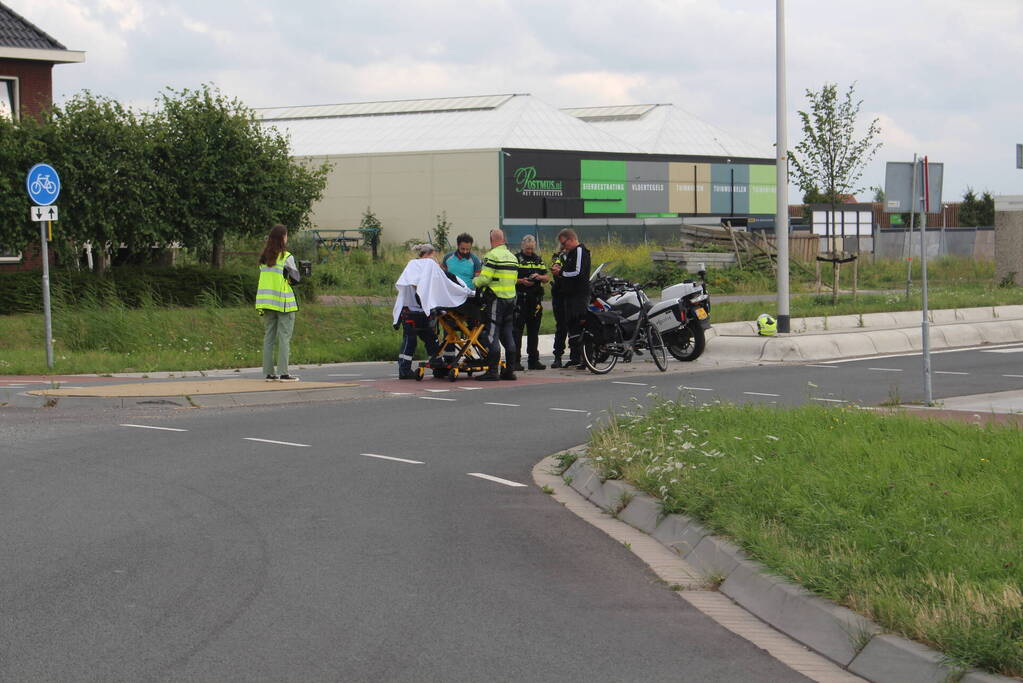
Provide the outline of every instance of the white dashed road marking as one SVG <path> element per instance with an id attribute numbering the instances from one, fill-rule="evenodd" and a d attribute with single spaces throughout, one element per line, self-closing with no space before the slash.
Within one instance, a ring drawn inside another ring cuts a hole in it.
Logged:
<path id="1" fill-rule="evenodd" d="M 459 389 L 466 391 L 471 391 L 480 390 L 483 388 L 481 387 L 459 387 Z"/>
<path id="2" fill-rule="evenodd" d="M 685 390 L 692 391 L 714 391 L 714 389 L 712 388 L 695 387 L 689 386 L 682 386 L 681 388 Z"/>
<path id="3" fill-rule="evenodd" d="M 589 411 L 577 409 L 559 408 L 549 408 L 549 410 L 554 411 L 566 412 L 579 413 L 588 413 Z"/>
<path id="4" fill-rule="evenodd" d="M 756 396 L 771 397 L 778 397 L 781 395 L 772 393 L 754 392 L 742 392 L 746 395 Z"/>
<path id="5" fill-rule="evenodd" d="M 458 399 L 440 397 L 426 396 L 421 396 L 417 398 L 424 400 L 447 401 L 455 401 Z"/>
<path id="6" fill-rule="evenodd" d="M 282 445 L 296 447 L 312 447 L 308 444 L 305 444 L 272 440 L 257 438 L 245 437 L 242 439 L 252 441 L 278 445 Z"/>
<path id="7" fill-rule="evenodd" d="M 1010 348 L 996 349 L 984 350 L 981 352 L 988 353 L 999 353 L 1003 354 L 1014 353 L 1019 353 L 1023 352 L 1023 347 L 1018 347 L 1014 348 Z"/>
<path id="8" fill-rule="evenodd" d="M 520 404 L 503 403 L 493 402 L 485 402 L 484 405 L 498 406 L 503 407 L 520 407 Z"/>
<path id="9" fill-rule="evenodd" d="M 528 485 L 481 473 L 466 473 L 470 476 L 476 477 L 508 486 L 513 487 L 525 487 Z"/>
<path id="10" fill-rule="evenodd" d="M 934 370 L 935 374 L 956 375 L 968 375 L 971 374 L 966 372 L 948 371 L 935 371 Z"/>
<path id="11" fill-rule="evenodd" d="M 816 397 L 811 399 L 813 400 L 822 402 L 843 403 L 849 403 L 845 400 L 826 398 L 818 398 Z"/>
<path id="12" fill-rule="evenodd" d="M 830 369 L 834 369 L 838 366 L 831 365 L 815 364 L 809 364 L 805 367 L 825 368 Z"/>
<path id="13" fill-rule="evenodd" d="M 446 393 L 450 391 L 449 389 L 426 389 L 426 391 L 433 393 Z"/>
<path id="14" fill-rule="evenodd" d="M 425 464 L 424 462 L 420 461 L 401 458 L 369 453 L 363 453 L 360 455 L 367 457 L 386 460 L 410 464 Z"/>
<path id="15" fill-rule="evenodd" d="M 870 367 L 867 369 L 873 371 L 890 372 L 902 372 L 902 369 L 891 368 Z"/>
<path id="16" fill-rule="evenodd" d="M 166 431 L 177 432 L 187 432 L 187 429 L 174 428 L 154 426 L 143 425 L 133 424 L 120 424 L 119 426 L 125 427 L 146 429 Z"/>
<path id="17" fill-rule="evenodd" d="M 339 373 L 337 374 L 328 374 L 327 377 L 362 377 L 364 373 Z"/>
<path id="18" fill-rule="evenodd" d="M 1001 376 L 1005 377 L 1014 378 L 1023 378 L 1023 375 L 1013 374 L 1004 374 Z"/>
<path id="19" fill-rule="evenodd" d="M 643 383 L 632 382 L 624 381 L 613 381 L 610 383 L 622 385 L 641 386 L 647 386 L 647 384 Z"/>

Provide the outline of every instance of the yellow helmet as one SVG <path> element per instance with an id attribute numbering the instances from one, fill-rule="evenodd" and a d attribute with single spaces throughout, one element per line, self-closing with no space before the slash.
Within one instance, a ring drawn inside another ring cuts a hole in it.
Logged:
<path id="1" fill-rule="evenodd" d="M 777 332 L 777 322 L 775 318 L 765 313 L 761 313 L 756 320 L 758 336 L 775 336 Z"/>

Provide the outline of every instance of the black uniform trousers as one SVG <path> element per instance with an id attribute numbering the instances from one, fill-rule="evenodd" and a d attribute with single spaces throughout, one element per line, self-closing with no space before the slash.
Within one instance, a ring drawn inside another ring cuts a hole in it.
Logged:
<path id="1" fill-rule="evenodd" d="M 524 330 L 527 337 L 527 355 L 529 363 L 539 363 L 538 339 L 542 316 L 542 299 L 537 297 L 519 296 L 517 302 L 514 329 L 514 334 L 518 351 L 517 362 L 521 363 L 522 355 L 522 339 Z"/>
<path id="2" fill-rule="evenodd" d="M 561 294 L 563 315 L 565 316 L 565 327 L 568 334 L 569 348 L 569 358 L 578 363 L 582 363 L 582 324 L 583 318 L 586 314 L 586 308 L 589 304 L 589 289 L 584 290 Z M 553 355 L 559 355 L 556 350 Z"/>
<path id="3" fill-rule="evenodd" d="M 487 324 L 486 331 L 488 342 L 488 356 L 487 361 L 490 371 L 499 370 L 501 347 L 504 347 L 506 363 L 509 370 L 513 370 L 518 357 L 514 329 L 516 298 L 501 299 L 497 298 L 489 305 L 486 315 Z"/>
<path id="4" fill-rule="evenodd" d="M 430 326 L 429 320 L 425 313 L 413 311 L 406 308 L 401 311 L 399 318 L 403 332 L 402 343 L 398 358 L 398 368 L 400 377 L 412 376 L 412 363 L 417 344 L 417 339 L 422 339 L 431 358 L 439 354 L 440 346 L 435 329 Z"/>

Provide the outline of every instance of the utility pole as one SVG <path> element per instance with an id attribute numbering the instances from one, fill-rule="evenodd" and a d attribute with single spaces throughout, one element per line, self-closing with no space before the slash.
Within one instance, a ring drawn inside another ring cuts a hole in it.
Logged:
<path id="1" fill-rule="evenodd" d="M 784 0 L 776 0 L 776 201 L 775 230 L 777 257 L 777 267 L 776 272 L 778 297 L 777 306 L 777 328 L 780 333 L 790 333 L 789 284 L 789 262 L 788 171 L 786 104 L 786 70 Z"/>
<path id="2" fill-rule="evenodd" d="M 923 159 L 923 210 L 920 224 L 922 284 L 922 336 L 923 366 L 925 390 L 925 405 L 929 406 L 933 404 L 931 364 L 929 334 L 928 289 L 926 242 L 926 232 L 927 216 L 930 206 L 930 193 L 928 159 L 926 154 Z"/>

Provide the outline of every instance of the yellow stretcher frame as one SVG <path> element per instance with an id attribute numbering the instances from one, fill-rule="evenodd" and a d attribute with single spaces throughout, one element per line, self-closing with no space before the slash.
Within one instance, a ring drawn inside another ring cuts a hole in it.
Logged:
<path id="1" fill-rule="evenodd" d="M 421 381 L 425 376 L 427 370 L 432 369 L 435 378 L 446 378 L 453 383 L 461 375 L 488 371 L 488 349 L 480 339 L 486 328 L 486 323 L 481 313 L 478 325 L 472 326 L 469 318 L 457 309 L 449 309 L 439 314 L 437 318 L 438 341 L 441 347 L 441 357 L 444 361 L 443 366 L 431 368 L 429 362 L 420 362 L 416 372 L 416 381 Z M 470 306 L 476 304 L 468 302 Z"/>

